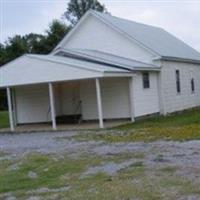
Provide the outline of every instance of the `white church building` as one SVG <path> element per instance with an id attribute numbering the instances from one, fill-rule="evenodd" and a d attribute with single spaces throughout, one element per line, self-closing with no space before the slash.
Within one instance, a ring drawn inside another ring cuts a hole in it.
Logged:
<path id="1" fill-rule="evenodd" d="M 104 121 L 108 120 L 129 119 L 133 121 L 138 117 L 155 114 L 167 115 L 166 114 L 190 108 L 200 106 L 200 53 L 161 28 L 138 23 L 90 10 L 82 18 L 78 23 L 64 38 L 50 54 L 44 55 L 26 54 L 8 63 L 0 68 L 0 89 L 6 88 L 8 101 L 10 125 L 12 132 L 16 125 L 24 124 L 41 123 L 51 122 L 54 130 L 59 122 L 66 123 L 82 123 L 85 121 L 98 120 L 100 129 L 104 127 Z"/>

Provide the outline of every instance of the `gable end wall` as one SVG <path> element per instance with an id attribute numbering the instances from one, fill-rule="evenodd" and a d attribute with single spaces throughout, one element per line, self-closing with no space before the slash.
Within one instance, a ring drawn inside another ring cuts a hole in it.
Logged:
<path id="1" fill-rule="evenodd" d="M 71 48 L 90 49 L 97 50 L 113 54 L 120 56 L 126 57 L 137 60 L 149 63 L 153 63 L 152 62 L 153 55 L 143 48 L 129 39 L 124 36 L 120 33 L 110 27 L 95 17 L 94 16 L 90 16 L 81 24 L 79 26 L 62 47 L 65 48 Z"/>

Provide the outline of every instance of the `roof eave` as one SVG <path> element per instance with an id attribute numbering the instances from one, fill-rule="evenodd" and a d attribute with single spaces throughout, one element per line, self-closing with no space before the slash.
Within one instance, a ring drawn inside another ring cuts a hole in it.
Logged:
<path id="1" fill-rule="evenodd" d="M 173 57 L 163 56 L 161 57 L 155 58 L 154 60 L 170 61 L 183 62 L 195 64 L 200 64 L 200 60 L 191 59 L 183 58 Z"/>
<path id="2" fill-rule="evenodd" d="M 147 67 L 135 67 L 134 70 L 137 71 L 161 71 L 161 67 L 160 66 L 158 67 L 151 67 L 153 68 Z"/>
<path id="3" fill-rule="evenodd" d="M 125 64 L 124 64 L 117 62 L 112 62 L 109 60 L 104 59 L 97 57 L 90 56 L 86 54 L 83 54 L 75 52 L 70 52 L 69 50 L 62 48 L 61 47 L 60 51 L 63 51 L 70 54 L 71 53 L 75 55 L 82 56 L 86 57 L 90 59 L 94 59 L 98 61 L 103 61 L 107 62 L 105 63 L 104 64 L 108 63 L 107 64 L 117 65 L 116 66 L 124 68 L 126 70 L 130 70 L 131 67 L 133 71 L 134 70 L 140 70 L 138 69 L 145 70 L 160 70 L 160 67 L 155 65 L 146 63 L 140 61 L 136 61 L 140 63 L 141 63 L 142 67 L 138 65 L 139 66 L 133 66 Z M 60 52 L 58 51 L 57 51 L 55 52 Z M 145 64 L 146 66 L 146 67 L 144 66 Z"/>

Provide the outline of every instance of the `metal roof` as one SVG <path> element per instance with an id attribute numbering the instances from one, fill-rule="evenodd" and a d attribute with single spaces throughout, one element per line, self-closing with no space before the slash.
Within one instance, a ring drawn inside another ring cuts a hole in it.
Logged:
<path id="1" fill-rule="evenodd" d="M 56 53 L 55 51 L 55 55 L 58 55 L 66 57 L 71 57 L 78 58 L 82 60 L 86 60 L 93 63 L 97 63 L 106 65 L 111 66 L 118 69 L 123 69 L 132 71 L 137 70 L 160 70 L 160 66 L 158 66 L 151 64 L 146 63 L 131 59 L 115 55 L 108 53 L 95 50 L 85 49 L 59 49 Z"/>
<path id="2" fill-rule="evenodd" d="M 162 57 L 187 59 L 192 60 L 199 60 L 200 62 L 200 53 L 179 39 L 174 36 L 163 29 L 161 28 L 143 24 L 120 18 L 112 16 L 109 14 L 102 13 L 94 11 L 88 11 L 100 19 L 109 24 L 113 26 L 125 34 L 129 35 L 131 37 L 135 40 L 137 41 L 147 48 L 151 50 Z"/>
<path id="3" fill-rule="evenodd" d="M 13 86 L 33 84 L 43 83 L 64 81 L 75 80 L 87 79 L 108 76 L 131 76 L 130 70 L 121 69 L 98 64 L 80 60 L 58 56 L 48 55 L 39 55 L 27 54 L 12 61 L 5 65 L 0 68 L 0 87 L 4 87 Z"/>
<path id="4" fill-rule="evenodd" d="M 54 62 L 68 65 L 69 66 L 70 66 L 87 70 L 91 71 L 102 72 L 123 72 L 130 72 L 130 70 L 126 69 L 119 68 L 113 67 L 110 66 L 105 64 L 101 64 L 89 62 L 85 60 L 81 60 L 74 58 L 60 56 L 54 55 L 44 55 L 30 54 L 26 56 L 28 56 L 36 59 L 40 59 L 52 62 Z"/>

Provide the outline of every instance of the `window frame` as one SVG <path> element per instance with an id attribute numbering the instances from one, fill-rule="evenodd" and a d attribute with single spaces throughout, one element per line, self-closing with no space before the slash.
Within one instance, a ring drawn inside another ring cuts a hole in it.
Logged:
<path id="1" fill-rule="evenodd" d="M 193 76 L 190 80 L 191 92 L 193 95 L 195 92 L 195 82 Z"/>
<path id="2" fill-rule="evenodd" d="M 142 77 L 143 89 L 150 89 L 150 73 L 146 71 L 147 72 L 142 72 Z"/>
<path id="3" fill-rule="evenodd" d="M 175 71 L 176 85 L 176 90 L 177 94 L 181 94 L 181 84 L 180 71 L 181 70 L 177 69 Z"/>

